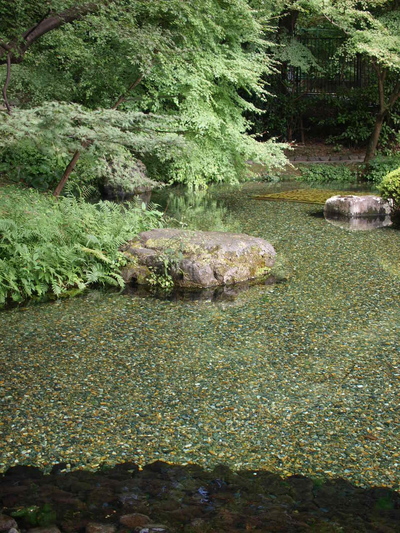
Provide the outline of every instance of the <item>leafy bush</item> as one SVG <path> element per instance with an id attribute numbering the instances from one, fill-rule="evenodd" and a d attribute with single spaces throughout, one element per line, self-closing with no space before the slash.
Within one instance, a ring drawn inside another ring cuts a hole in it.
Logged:
<path id="1" fill-rule="evenodd" d="M 379 187 L 382 198 L 394 200 L 393 201 L 396 208 L 400 209 L 400 168 L 397 169 L 387 174 L 383 179 Z"/>
<path id="2" fill-rule="evenodd" d="M 22 190 L 11 186 L 3 188 L 0 197 L 0 305 L 10 299 L 17 302 L 33 296 L 42 296 L 49 293 L 59 296 L 72 289 L 82 289 L 91 284 L 123 286 L 123 281 L 119 273 L 125 259 L 119 248 L 121 244 L 142 230 L 161 226 L 161 213 L 136 206 L 129 208 L 106 202 L 95 204 L 88 204 L 70 197 L 65 197 L 57 201 L 51 196 L 45 195 L 32 190 Z"/>
<path id="3" fill-rule="evenodd" d="M 327 142 L 333 144 L 342 144 L 348 146 L 365 145 L 373 130 L 375 119 L 375 113 L 376 87 L 371 86 L 367 88 L 345 88 L 339 89 L 337 95 L 326 95 L 324 98 L 326 104 L 331 110 L 330 116 L 319 118 L 318 124 L 326 128 L 326 132 L 333 131 L 334 133 L 328 136 Z"/>
<path id="4" fill-rule="evenodd" d="M 53 188 L 61 178 L 64 171 L 70 159 L 67 154 L 63 154 L 55 146 L 51 144 L 46 147 L 35 139 L 22 139 L 18 144 L 10 145 L 6 145 L 0 152 L 0 172 L 4 172 L 10 180 L 17 182 L 22 182 L 39 190 L 44 191 Z"/>
<path id="5" fill-rule="evenodd" d="M 400 166 L 400 154 L 394 154 L 396 155 L 387 156 L 379 155 L 369 162 L 368 166 L 365 170 L 364 174 L 364 178 L 374 184 L 379 184 L 386 175 Z"/>
<path id="6" fill-rule="evenodd" d="M 301 176 L 297 177 L 296 180 L 306 182 L 327 183 L 335 181 L 338 182 L 354 182 L 357 176 L 356 172 L 347 166 L 343 165 L 315 164 L 309 167 L 305 167 L 301 169 Z"/>

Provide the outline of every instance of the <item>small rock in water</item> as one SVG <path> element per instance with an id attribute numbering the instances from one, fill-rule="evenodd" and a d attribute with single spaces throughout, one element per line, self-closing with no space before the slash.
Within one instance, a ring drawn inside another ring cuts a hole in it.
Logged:
<path id="1" fill-rule="evenodd" d="M 115 533 L 116 530 L 116 526 L 112 524 L 106 524 L 90 522 L 86 526 L 86 533 Z"/>
<path id="2" fill-rule="evenodd" d="M 7 533 L 10 529 L 14 528 L 18 528 L 18 526 L 16 522 L 13 518 L 8 516 L 4 514 L 0 514 L 0 532 L 7 531 Z"/>
<path id="3" fill-rule="evenodd" d="M 147 525 L 152 522 L 149 516 L 139 513 L 133 513 L 131 514 L 124 515 L 120 517 L 120 523 L 130 528 L 140 527 L 143 526 Z"/>
<path id="4" fill-rule="evenodd" d="M 53 525 L 54 526 L 40 527 L 39 527 L 31 529 L 28 530 L 27 533 L 61 533 L 57 526 Z"/>
<path id="5" fill-rule="evenodd" d="M 392 206 L 389 202 L 378 196 L 372 195 L 365 195 L 361 196 L 353 195 L 335 195 L 328 199 L 325 204 L 324 211 L 325 215 L 331 216 L 335 215 L 349 217 L 376 217 L 382 215 L 390 215 L 392 211 Z"/>

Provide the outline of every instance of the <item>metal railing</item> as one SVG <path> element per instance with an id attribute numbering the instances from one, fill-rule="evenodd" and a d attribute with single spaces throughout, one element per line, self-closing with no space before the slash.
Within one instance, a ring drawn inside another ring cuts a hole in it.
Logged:
<path id="1" fill-rule="evenodd" d="M 336 37 L 325 37 L 304 35 L 300 35 L 296 38 L 310 50 L 317 62 L 320 68 L 316 68 L 312 67 L 309 71 L 305 72 L 299 67 L 288 66 L 287 71 L 287 80 L 292 92 L 299 94 L 336 94 L 338 90 L 367 87 L 371 84 L 374 74 L 371 65 L 360 56 L 356 56 L 351 58 L 347 58 L 343 55 L 337 53 L 343 43 L 343 39 Z"/>

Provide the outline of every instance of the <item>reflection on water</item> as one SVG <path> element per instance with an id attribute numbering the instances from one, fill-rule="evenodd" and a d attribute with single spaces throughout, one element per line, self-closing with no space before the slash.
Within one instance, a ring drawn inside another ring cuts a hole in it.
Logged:
<path id="1" fill-rule="evenodd" d="M 285 278 L 278 269 L 277 275 L 270 275 L 267 279 L 257 280 L 251 280 L 227 286 L 220 286 L 201 289 L 196 289 L 178 288 L 166 291 L 141 285 L 130 285 L 125 288 L 123 292 L 132 296 L 146 298 L 153 297 L 173 301 L 182 300 L 186 301 L 221 302 L 234 302 L 242 292 L 247 291 L 254 285 L 274 285 L 272 284 L 283 282 Z"/>
<path id="2" fill-rule="evenodd" d="M 223 201 L 217 199 L 209 189 L 193 191 L 177 187 L 174 191 L 160 192 L 153 195 L 153 201 L 160 205 L 165 214 L 169 219 L 169 225 L 173 226 L 206 231 L 229 231 L 234 232 L 238 230 L 240 226 L 239 222 L 233 217 L 228 208 Z M 224 190 L 232 190 L 232 187 L 228 187 Z"/>
<path id="3" fill-rule="evenodd" d="M 345 217 L 335 216 L 335 217 L 325 214 L 325 220 L 331 224 L 335 225 L 343 229 L 352 230 L 360 230 L 364 231 L 373 230 L 390 226 L 393 224 L 392 220 L 390 215 L 385 215 L 373 217 Z"/>
<path id="4" fill-rule="evenodd" d="M 3 386 L 2 469 L 18 462 L 48 467 L 54 461 L 95 468 L 102 463 L 115 463 L 130 460 L 142 464 L 158 459 L 174 462 L 194 462 L 208 467 L 222 461 L 234 468 L 263 468 L 285 474 L 340 476 L 362 485 L 381 484 L 399 488 L 400 470 L 398 439 L 400 420 L 398 397 L 400 381 L 400 273 L 400 232 L 389 226 L 374 232 L 343 231 L 316 215 L 322 207 L 290 202 L 259 202 L 250 196 L 273 190 L 270 184 L 249 183 L 241 189 L 215 188 L 204 194 L 205 207 L 200 200 L 170 198 L 168 209 L 179 219 L 179 201 L 185 206 L 184 224 L 199 210 L 201 223 L 235 224 L 235 230 L 266 239 L 274 246 L 282 263 L 291 269 L 292 275 L 281 284 L 253 286 L 231 300 L 213 301 L 166 300 L 92 291 L 86 297 L 3 311 L 0 344 Z"/>

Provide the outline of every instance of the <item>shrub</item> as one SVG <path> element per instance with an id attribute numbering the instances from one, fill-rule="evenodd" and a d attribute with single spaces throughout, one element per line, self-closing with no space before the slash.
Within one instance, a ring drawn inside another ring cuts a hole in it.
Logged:
<path id="1" fill-rule="evenodd" d="M 72 289 L 83 289 L 91 284 L 123 286 L 120 269 L 125 259 L 119 249 L 120 245 L 141 231 L 161 225 L 161 213 L 155 210 L 147 210 L 143 207 L 133 206 L 129 208 L 107 202 L 89 204 L 71 197 L 61 198 L 57 201 L 51 196 L 32 190 L 22 190 L 11 186 L 2 188 L 0 196 L 0 306 L 10 300 L 18 302 L 30 297 L 52 294 L 57 297 Z"/>
<path id="2" fill-rule="evenodd" d="M 380 193 L 383 198 L 393 200 L 394 204 L 397 209 L 400 209 L 400 168 L 397 169 L 387 174 L 383 179 L 379 187 Z"/>
<path id="3" fill-rule="evenodd" d="M 322 183 L 337 182 L 352 182 L 356 181 L 357 175 L 355 171 L 344 165 L 314 164 L 309 167 L 305 167 L 301 169 L 301 176 L 296 177 L 297 181 Z"/>
<path id="4" fill-rule="evenodd" d="M 39 190 L 44 191 L 55 187 L 55 186 L 61 178 L 70 158 L 65 154 L 57 151 L 53 146 L 47 147 L 41 146 L 31 139 L 25 139 L 17 144 L 4 147 L 0 152 L 0 172 L 4 172 L 11 181 L 18 182 L 22 182 Z"/>
<path id="5" fill-rule="evenodd" d="M 364 173 L 364 178 L 368 181 L 375 184 L 379 184 L 386 175 L 400 166 L 400 154 L 396 154 L 388 156 L 379 155 L 370 161 Z"/>

